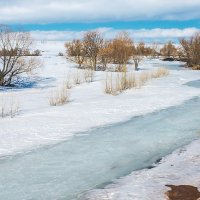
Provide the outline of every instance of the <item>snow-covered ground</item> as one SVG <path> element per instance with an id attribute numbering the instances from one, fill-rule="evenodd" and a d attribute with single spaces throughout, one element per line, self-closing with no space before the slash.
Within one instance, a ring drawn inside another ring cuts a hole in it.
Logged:
<path id="1" fill-rule="evenodd" d="M 2 91 L 0 93 L 6 93 L 11 94 L 19 100 L 20 104 L 20 114 L 14 118 L 6 118 L 0 119 L 0 155 L 2 156 L 38 147 L 39 146 L 53 143 L 70 138 L 73 134 L 87 130 L 92 128 L 126 120 L 134 116 L 148 113 L 174 105 L 180 104 L 184 101 L 200 94 L 200 90 L 184 85 L 186 82 L 199 79 L 200 72 L 185 70 L 170 70 L 170 75 L 167 77 L 151 81 L 145 86 L 140 89 L 134 90 L 129 90 L 117 96 L 110 96 L 103 93 L 103 80 L 105 76 L 104 72 L 97 72 L 95 76 L 95 81 L 91 83 L 85 83 L 71 89 L 71 102 L 63 106 L 51 107 L 48 102 L 53 89 L 66 81 L 68 72 L 75 70 L 75 64 L 66 60 L 64 57 L 57 56 L 59 52 L 64 52 L 64 42 L 48 42 L 46 43 L 38 43 L 35 47 L 43 51 L 42 61 L 44 66 L 38 72 L 35 84 L 27 88 L 24 88 Z M 171 64 L 153 60 L 154 61 L 144 61 L 141 66 L 142 69 L 151 69 L 155 66 L 163 66 L 167 64 L 170 66 L 176 66 L 180 63 Z"/>

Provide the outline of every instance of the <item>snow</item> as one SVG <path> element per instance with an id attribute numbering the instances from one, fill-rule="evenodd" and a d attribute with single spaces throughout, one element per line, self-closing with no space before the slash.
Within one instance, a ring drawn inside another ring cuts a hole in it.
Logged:
<path id="1" fill-rule="evenodd" d="M 139 171 L 134 172 L 128 176 L 124 178 L 119 179 L 114 183 L 101 190 L 95 190 L 91 192 L 88 199 L 103 200 L 101 199 L 112 200 L 149 200 L 153 199 L 166 200 L 166 191 L 170 189 L 165 186 L 170 184 L 177 185 L 190 185 L 198 187 L 200 190 L 200 185 L 199 181 L 200 177 L 200 170 L 199 166 L 200 162 L 200 149 L 199 151 L 200 140 L 198 140 L 185 147 L 181 149 L 177 150 L 172 154 L 164 158 L 158 166 L 150 170 L 146 169 Z"/>
<path id="2" fill-rule="evenodd" d="M 186 100 L 196 96 L 200 95 L 200 90 L 183 84 L 190 81 L 199 79 L 199 72 L 184 70 L 176 70 L 178 63 L 173 64 L 166 62 L 166 63 L 158 60 L 146 61 L 142 63 L 141 69 L 146 70 L 161 66 L 168 66 L 172 68 L 168 77 L 163 78 L 151 81 L 141 89 L 135 90 L 129 90 L 117 96 L 110 96 L 103 93 L 103 80 L 106 75 L 102 72 L 97 72 L 95 76 L 95 81 L 89 84 L 85 83 L 71 89 L 71 103 L 58 107 L 51 107 L 48 102 L 52 89 L 62 84 L 66 79 L 68 72 L 75 70 L 75 64 L 62 57 L 57 56 L 60 51 L 64 52 L 64 42 L 51 42 L 41 43 L 35 45 L 36 48 L 43 51 L 42 61 L 44 66 L 38 72 L 36 78 L 30 79 L 37 82 L 30 87 L 26 88 L 12 89 L 0 91 L 0 93 L 12 94 L 18 98 L 20 103 L 20 114 L 13 118 L 6 118 L 0 119 L 0 156 L 11 154 L 38 147 L 42 145 L 47 145 L 71 138 L 76 133 L 85 131 L 92 128 L 102 126 L 127 120 L 131 117 L 148 113 L 182 103 Z"/>

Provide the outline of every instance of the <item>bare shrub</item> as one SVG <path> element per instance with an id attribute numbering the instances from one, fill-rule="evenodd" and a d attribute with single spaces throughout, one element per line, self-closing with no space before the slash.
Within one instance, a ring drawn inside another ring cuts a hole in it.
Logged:
<path id="1" fill-rule="evenodd" d="M 60 87 L 62 88 L 57 88 L 56 90 L 52 91 L 52 93 L 49 99 L 49 102 L 50 106 L 60 106 L 66 104 L 68 101 L 69 103 L 70 94 L 69 96 L 69 91 L 65 89 L 67 88 L 64 87 Z"/>
<path id="2" fill-rule="evenodd" d="M 12 118 L 16 116 L 17 115 L 19 111 L 20 105 L 19 101 L 15 95 L 9 94 L 2 94 L 0 97 L 0 114 L 1 118 L 3 118 L 8 117 L 8 116 Z"/>

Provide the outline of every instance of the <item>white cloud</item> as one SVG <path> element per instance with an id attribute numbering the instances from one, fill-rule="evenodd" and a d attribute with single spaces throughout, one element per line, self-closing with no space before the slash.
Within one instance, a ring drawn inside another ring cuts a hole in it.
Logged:
<path id="1" fill-rule="evenodd" d="M 183 37 L 189 37 L 196 33 L 196 32 L 200 31 L 200 29 L 194 28 L 188 28 L 184 29 L 148 29 L 130 30 L 126 30 L 130 35 L 133 39 L 138 40 L 157 40 L 155 39 L 166 40 L 175 39 Z M 85 32 L 83 31 L 32 31 L 31 33 L 33 37 L 37 40 L 62 40 L 66 41 L 71 40 L 75 38 L 81 38 Z M 101 31 L 105 38 L 110 39 L 116 36 L 119 32 L 124 31 L 125 30 L 118 30 L 110 28 L 100 28 L 97 30 Z"/>
<path id="2" fill-rule="evenodd" d="M 24 0 L 2 0 L 0 3 L 0 23 L 41 23 L 64 22 L 72 22 L 76 21 L 80 22 L 93 21 L 118 20 L 129 20 L 164 19 L 177 20 L 196 19 L 200 18 L 200 1 L 198 0 L 129 0 L 69 0 L 30 0 L 32 1 Z"/>

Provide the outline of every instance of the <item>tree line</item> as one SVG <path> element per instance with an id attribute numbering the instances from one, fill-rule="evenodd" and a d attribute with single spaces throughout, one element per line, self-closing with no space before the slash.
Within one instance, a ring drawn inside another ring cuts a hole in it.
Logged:
<path id="1" fill-rule="evenodd" d="M 145 56 L 149 56 L 153 58 L 158 57 L 164 57 L 164 60 L 177 60 L 186 62 L 188 67 L 190 67 L 193 69 L 200 69 L 200 33 L 195 34 L 195 35 L 188 39 L 180 39 L 180 45 L 175 45 L 170 41 L 165 44 L 161 49 L 158 44 L 154 43 L 151 45 L 147 45 L 143 42 L 135 44 L 127 32 L 123 32 L 118 35 L 114 39 L 110 40 L 105 40 L 99 31 L 90 31 L 85 33 L 82 39 L 74 39 L 73 41 L 65 43 L 66 50 L 67 56 L 73 59 L 79 66 L 79 68 L 83 68 L 88 67 L 94 70 L 106 70 L 108 64 L 114 64 L 119 65 L 117 69 L 122 70 L 124 65 L 126 65 L 129 61 L 133 61 L 136 70 L 138 70 L 139 63 Z"/>
<path id="2" fill-rule="evenodd" d="M 134 62 L 135 67 L 136 71 L 143 56 L 153 55 L 154 49 L 148 47 L 142 42 L 137 45 L 135 44 L 128 34 L 128 33 L 124 32 L 120 33 L 117 37 L 111 40 L 105 40 L 99 31 L 90 31 L 84 34 L 83 39 L 76 39 L 72 41 L 65 44 L 67 56 L 71 58 L 78 64 L 80 68 L 84 67 L 88 67 L 94 70 L 106 70 L 108 63 L 117 64 L 119 69 L 126 65 L 131 58 Z"/>
<path id="3" fill-rule="evenodd" d="M 180 41 L 180 45 L 176 47 L 172 42 L 169 42 L 164 45 L 160 50 L 161 55 L 165 57 L 166 58 L 172 58 L 173 60 L 177 60 L 186 62 L 188 67 L 192 68 L 193 69 L 200 70 L 200 33 L 198 33 L 188 39 L 181 39 Z"/>

